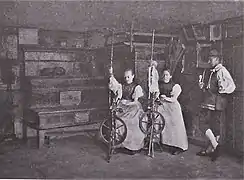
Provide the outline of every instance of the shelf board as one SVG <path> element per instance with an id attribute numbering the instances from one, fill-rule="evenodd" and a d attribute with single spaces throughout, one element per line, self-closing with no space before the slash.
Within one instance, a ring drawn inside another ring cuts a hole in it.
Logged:
<path id="1" fill-rule="evenodd" d="M 58 76 L 54 77 L 56 76 L 53 77 L 43 76 L 26 76 L 32 80 L 43 80 L 41 79 L 50 80 L 48 79 L 53 80 L 59 79 L 64 80 L 68 79 L 69 81 L 70 79 L 77 80 L 105 80 L 105 77 L 101 76 L 93 77 L 82 77 L 66 76 L 62 77 Z"/>
<path id="2" fill-rule="evenodd" d="M 123 41 L 114 43 L 113 44 L 114 47 L 123 46 L 128 46 L 129 45 L 129 46 L 131 45 L 127 43 Z M 110 43 L 109 43 L 105 45 L 105 47 L 109 47 L 113 45 Z"/>
<path id="3" fill-rule="evenodd" d="M 144 32 L 131 32 L 133 33 L 129 32 L 118 32 L 116 33 L 115 31 L 114 35 L 127 35 L 129 38 L 132 34 L 132 36 L 152 36 L 152 35 L 151 31 L 150 33 Z M 159 33 L 155 33 L 154 36 L 156 37 L 160 37 L 171 38 L 174 37 L 172 38 L 177 38 L 180 36 L 173 34 Z M 107 35 L 108 37 L 113 35 L 111 33 Z"/>
<path id="4" fill-rule="evenodd" d="M 21 48 L 26 52 L 34 52 L 32 51 L 37 52 L 72 52 L 87 51 L 91 51 L 95 49 L 97 48 L 70 48 L 66 47 L 68 48 L 60 47 L 49 47 L 31 45 L 21 45 Z"/>
<path id="5" fill-rule="evenodd" d="M 145 47 L 151 47 L 152 44 L 150 43 L 144 43 L 136 42 L 132 42 L 132 45 L 136 47 L 140 47 L 138 46 Z M 131 44 L 130 42 L 124 41 L 122 42 L 114 43 L 113 46 L 130 46 Z M 162 44 L 156 43 L 155 42 L 154 47 L 159 48 L 165 48 L 169 45 L 165 44 Z M 109 47 L 113 44 L 107 44 L 106 47 Z"/>
<path id="6" fill-rule="evenodd" d="M 18 91 L 20 89 L 20 85 L 18 84 L 12 84 L 12 91 Z M 3 91 L 7 91 L 7 85 L 5 84 L 0 84 L 0 90 Z"/>
<path id="7" fill-rule="evenodd" d="M 77 91 L 81 90 L 82 92 L 82 90 L 97 89 L 104 89 L 108 87 L 104 86 L 89 86 L 83 87 L 85 86 L 76 86 L 74 87 L 61 87 L 49 88 L 51 87 L 43 88 L 39 88 L 37 87 L 36 89 L 32 89 L 32 93 L 47 93 L 68 91 Z"/>
<path id="8" fill-rule="evenodd" d="M 174 37 L 172 38 L 177 38 L 178 36 L 177 35 L 167 34 L 159 33 L 155 33 L 154 36 L 156 37 L 160 37 L 171 38 Z M 152 36 L 152 33 L 139 32 L 136 32 L 132 33 L 133 36 Z M 127 35 L 130 35 L 131 33 L 130 32 L 126 32 Z"/>
<path id="9" fill-rule="evenodd" d="M 149 60 L 143 59 L 137 59 L 136 58 L 135 63 L 146 62 L 150 62 L 152 60 L 148 59 Z M 160 59 L 162 60 L 158 59 L 154 59 L 155 61 L 160 62 L 165 62 L 167 60 Z"/>
<path id="10" fill-rule="evenodd" d="M 132 42 L 133 46 L 136 46 L 134 47 L 139 46 L 146 47 L 150 47 L 153 45 L 150 43 L 145 43 L 133 42 L 133 44 Z M 154 47 L 159 48 L 165 48 L 169 45 L 165 44 L 154 44 Z M 123 42 L 127 45 L 130 45 L 130 42 Z"/>
<path id="11" fill-rule="evenodd" d="M 73 128 L 83 126 L 83 128 L 86 126 L 95 125 L 99 125 L 99 123 L 101 122 L 88 122 L 72 123 L 66 123 L 50 124 L 46 126 L 48 127 L 38 127 L 36 123 L 33 123 L 27 122 L 27 125 L 30 127 L 34 129 L 45 130 L 55 130 L 56 132 L 56 136 L 57 134 L 57 130 L 62 128 L 62 133 L 58 136 L 65 136 L 63 135 L 67 133 L 68 132 L 64 132 L 63 130 L 66 128 Z M 76 136 L 78 132 L 79 133 L 83 133 L 80 130 L 76 132 L 72 131 L 68 133 L 74 133 L 75 133 Z M 55 132 L 53 133 L 54 132 L 50 133 L 49 134 L 50 137 L 50 134 L 55 135 Z M 99 126 L 95 129 L 92 129 L 93 130 L 98 130 Z M 90 131 L 91 129 L 88 129 L 85 131 Z M 84 130 L 83 131 L 84 133 Z"/>
<path id="12" fill-rule="evenodd" d="M 76 63 L 81 63 L 81 61 L 67 60 L 25 60 L 25 62 L 69 62 L 73 63 L 78 62 Z"/>
<path id="13" fill-rule="evenodd" d="M 100 107 L 98 105 L 84 104 L 85 105 L 73 106 L 63 106 L 59 105 L 55 106 L 37 107 L 32 106 L 30 109 L 38 113 L 39 115 L 44 114 L 64 113 L 74 112 L 85 111 L 98 110 L 102 110 L 109 109 L 109 107 L 101 104 Z"/>

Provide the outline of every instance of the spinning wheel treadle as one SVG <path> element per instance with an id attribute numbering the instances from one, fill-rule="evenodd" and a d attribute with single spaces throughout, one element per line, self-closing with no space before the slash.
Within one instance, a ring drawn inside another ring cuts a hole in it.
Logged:
<path id="1" fill-rule="evenodd" d="M 111 143 L 111 140 L 113 145 L 113 146 L 120 145 L 125 139 L 127 134 L 127 130 L 126 125 L 123 120 L 115 116 L 111 123 L 111 119 L 106 119 L 101 123 L 100 128 L 100 134 L 102 138 L 103 141 L 107 144 Z"/>

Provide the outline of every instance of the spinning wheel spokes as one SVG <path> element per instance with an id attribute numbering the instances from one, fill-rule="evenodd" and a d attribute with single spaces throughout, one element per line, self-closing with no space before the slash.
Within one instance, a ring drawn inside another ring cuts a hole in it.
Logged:
<path id="1" fill-rule="evenodd" d="M 127 134 L 127 129 L 125 123 L 120 118 L 116 117 L 114 118 L 114 122 L 111 126 L 111 120 L 109 119 L 107 119 L 102 122 L 99 131 L 100 129 L 100 135 L 105 143 L 110 143 L 111 139 L 113 145 L 118 145 L 122 143 L 125 139 Z"/>
<path id="2" fill-rule="evenodd" d="M 125 126 L 123 124 L 118 127 L 116 127 L 116 129 L 120 129 L 118 128 Z"/>
<path id="3" fill-rule="evenodd" d="M 160 134 L 163 130 L 165 125 L 165 121 L 164 118 L 159 112 L 155 111 L 146 111 L 141 117 L 139 121 L 139 126 L 142 132 L 147 135 L 151 133 L 151 128 L 153 128 L 153 133 L 156 134 Z"/>
<path id="4" fill-rule="evenodd" d="M 154 116 L 156 115 L 153 113 L 153 118 L 156 119 L 158 118 L 160 114 L 157 114 L 155 118 Z"/>
<path id="5" fill-rule="evenodd" d="M 109 126 L 108 126 L 105 124 L 103 124 L 103 128 L 110 129 Z"/>

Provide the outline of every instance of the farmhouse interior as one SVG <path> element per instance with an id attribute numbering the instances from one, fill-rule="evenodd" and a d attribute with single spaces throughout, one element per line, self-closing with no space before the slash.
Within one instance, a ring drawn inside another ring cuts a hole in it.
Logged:
<path id="1" fill-rule="evenodd" d="M 32 179 L 39 178 L 150 178 L 177 178 L 181 179 L 194 178 L 243 178 L 243 97 L 244 93 L 243 84 L 243 1 L 49 1 L 0 1 L 0 106 L 0 178 Z M 141 86 L 144 92 L 142 103 L 143 109 L 147 108 L 148 96 L 148 70 L 151 60 L 157 61 L 157 69 L 161 78 L 165 66 L 170 67 L 173 81 L 181 86 L 182 91 L 178 99 L 181 106 L 184 122 L 189 143 L 189 147 L 187 151 L 176 156 L 169 154 L 163 149 L 163 153 L 155 146 L 155 158 L 148 157 L 146 150 L 132 156 L 121 153 L 111 155 L 110 163 L 106 161 L 109 146 L 102 140 L 99 128 L 104 119 L 109 118 L 109 91 L 108 87 L 109 75 L 108 70 L 112 67 L 114 76 L 119 82 L 123 81 L 125 69 L 130 68 L 135 72 L 135 79 Z M 234 93 L 230 95 L 226 109 L 222 117 L 220 128 L 224 151 L 216 162 L 212 162 L 207 158 L 196 156 L 197 152 L 208 143 L 200 129 L 205 117 L 201 113 L 200 104 L 204 96 L 198 85 L 200 75 L 209 68 L 208 59 L 209 52 L 213 47 L 221 54 L 221 62 L 231 74 L 236 86 Z"/>

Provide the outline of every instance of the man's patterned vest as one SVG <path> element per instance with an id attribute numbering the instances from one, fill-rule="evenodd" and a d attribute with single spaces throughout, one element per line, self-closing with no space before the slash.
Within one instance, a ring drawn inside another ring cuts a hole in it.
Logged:
<path id="1" fill-rule="evenodd" d="M 226 95 L 222 94 L 219 94 L 218 90 L 219 88 L 218 86 L 217 71 L 213 72 L 210 70 L 206 75 L 204 78 L 206 80 L 205 83 L 207 85 L 206 90 L 204 93 L 204 99 L 202 105 L 201 103 L 201 107 L 206 109 L 213 110 L 224 110 L 226 106 L 227 101 L 226 100 Z"/>

